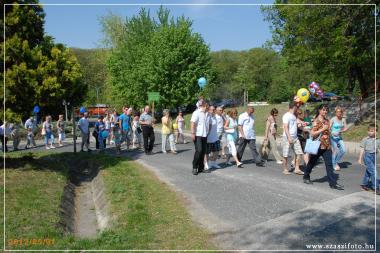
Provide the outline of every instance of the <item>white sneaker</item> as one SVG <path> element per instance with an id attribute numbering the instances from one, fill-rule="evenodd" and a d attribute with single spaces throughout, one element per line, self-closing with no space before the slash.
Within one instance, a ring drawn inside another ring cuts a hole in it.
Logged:
<path id="1" fill-rule="evenodd" d="M 51 149 L 55 149 L 55 147 L 54 146 L 50 146 Z"/>
<path id="2" fill-rule="evenodd" d="M 46 148 L 47 150 L 51 148 L 47 146 Z"/>
<path id="3" fill-rule="evenodd" d="M 276 163 L 281 165 L 282 164 L 284 163 L 281 161 L 277 161 Z"/>
<path id="4" fill-rule="evenodd" d="M 207 170 L 209 169 L 209 164 L 206 162 L 204 165 L 204 169 Z"/>

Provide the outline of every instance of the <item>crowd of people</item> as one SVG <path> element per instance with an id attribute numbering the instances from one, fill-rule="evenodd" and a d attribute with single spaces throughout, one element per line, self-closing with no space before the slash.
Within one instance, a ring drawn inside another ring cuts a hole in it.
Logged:
<path id="1" fill-rule="evenodd" d="M 198 109 L 191 116 L 191 134 L 195 147 L 192 173 L 196 175 L 210 168 L 221 168 L 215 161 L 220 152 L 222 157 L 227 153 L 226 164 L 231 164 L 230 160 L 232 156 L 237 167 L 242 167 L 242 157 L 247 143 L 252 153 L 253 159 L 257 166 L 265 166 L 269 153 L 273 153 L 277 163 L 282 165 L 284 174 L 289 176 L 292 172 L 299 175 L 303 175 L 303 183 L 312 184 L 310 176 L 320 157 L 324 160 L 327 178 L 330 188 L 343 191 L 344 186 L 337 182 L 338 177 L 333 171 L 340 171 L 339 165 L 345 153 L 345 146 L 342 135 L 347 129 L 347 124 L 343 115 L 343 109 L 339 106 L 335 108 L 335 116 L 328 120 L 327 114 L 329 109 L 327 105 L 322 104 L 317 108 L 315 116 L 311 118 L 308 110 L 302 111 L 298 104 L 294 102 L 289 102 L 289 110 L 282 117 L 283 134 L 281 142 L 282 156 L 277 148 L 277 125 L 278 110 L 273 107 L 266 121 L 264 140 L 259 153 L 256 144 L 254 109 L 253 104 L 248 104 L 247 111 L 239 115 L 235 108 L 230 109 L 226 114 L 221 107 L 215 108 L 202 99 L 197 102 Z M 375 141 L 377 128 L 371 124 L 368 128 L 368 136 L 364 138 L 361 144 L 361 151 L 358 163 L 366 166 L 366 172 L 361 186 L 363 190 L 379 193 L 375 162 L 375 155 L 379 149 L 379 143 Z M 317 153 L 309 153 L 305 150 L 308 140 L 319 140 Z M 292 150 L 295 158 L 288 164 L 288 158 Z M 303 162 L 304 170 L 300 168 Z"/>
<path id="2" fill-rule="evenodd" d="M 328 120 L 328 106 L 323 104 L 317 108 L 316 115 L 312 118 L 308 110 L 303 111 L 296 102 L 289 102 L 289 110 L 282 117 L 283 134 L 281 139 L 282 155 L 278 150 L 277 146 L 278 132 L 278 110 L 274 107 L 267 118 L 263 143 L 259 149 L 257 148 L 255 126 L 254 108 L 253 104 L 248 104 L 246 111 L 239 115 L 235 107 L 226 112 L 223 107 L 214 107 L 201 97 L 197 103 L 197 108 L 192 114 L 190 122 L 191 138 L 195 146 L 195 151 L 192 164 L 192 173 L 195 175 L 211 168 L 218 169 L 222 167 L 217 162 L 219 157 L 223 158 L 226 165 L 232 165 L 231 158 L 237 167 L 243 167 L 242 157 L 247 144 L 251 152 L 253 160 L 257 167 L 265 167 L 270 152 L 272 153 L 278 165 L 282 165 L 284 175 L 296 174 L 303 175 L 304 184 L 312 184 L 310 176 L 320 157 L 324 160 L 327 178 L 329 185 L 332 189 L 342 190 L 343 186 L 337 182 L 337 175 L 333 172 L 341 170 L 339 165 L 345 153 L 345 145 L 342 135 L 347 129 L 347 124 L 343 115 L 343 109 L 339 106 L 335 108 L 335 116 Z M 90 124 L 87 111 L 83 113 L 77 124 L 81 137 L 81 152 L 86 147 L 87 151 L 91 152 L 89 145 L 91 134 L 95 140 L 95 147 L 102 152 L 106 149 L 107 145 L 114 145 L 119 155 L 121 151 L 121 145 L 125 142 L 125 150 L 143 148 L 147 156 L 152 154 L 155 140 L 154 125 L 156 123 L 150 111 L 150 107 L 146 105 L 142 112 L 135 111 L 131 108 L 124 106 L 123 113 L 119 115 L 116 110 L 109 111 L 103 116 L 99 116 L 93 130 L 90 134 Z M 363 190 L 379 193 L 375 162 L 375 155 L 379 149 L 379 143 L 375 141 L 377 129 L 374 124 L 368 127 L 368 136 L 363 139 L 358 163 L 362 164 L 367 167 L 361 186 Z M 161 121 L 162 153 L 177 154 L 176 143 L 187 143 L 184 133 L 185 125 L 185 120 L 181 111 L 173 121 L 169 110 L 165 109 Z M 46 149 L 55 149 L 55 132 L 58 136 L 58 146 L 64 146 L 66 122 L 60 114 L 54 126 L 51 116 L 46 116 L 41 128 L 41 134 L 44 138 Z M 18 150 L 20 139 L 18 125 L 5 122 L 0 128 L 0 136 L 2 143 L 3 151 L 7 152 L 7 140 L 10 135 L 13 139 L 14 150 Z M 27 142 L 25 148 L 35 147 L 35 133 L 38 128 L 34 117 L 30 117 L 24 124 Z M 319 140 L 318 152 L 312 154 L 305 151 L 308 140 Z M 290 153 L 294 153 L 294 158 L 289 162 Z"/>

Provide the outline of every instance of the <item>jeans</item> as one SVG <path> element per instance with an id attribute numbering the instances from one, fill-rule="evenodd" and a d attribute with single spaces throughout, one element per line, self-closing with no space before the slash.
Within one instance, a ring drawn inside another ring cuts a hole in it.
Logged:
<path id="1" fill-rule="evenodd" d="M 248 144 L 249 147 L 251 151 L 256 164 L 261 163 L 262 161 L 261 157 L 256 148 L 256 140 L 254 139 L 244 139 L 240 138 L 239 141 L 239 146 L 237 152 L 237 157 L 239 161 L 242 161 L 242 157 L 247 144 Z"/>
<path id="2" fill-rule="evenodd" d="M 89 135 L 90 134 L 81 132 L 82 141 L 81 144 L 81 150 L 83 150 L 83 147 L 86 146 L 86 147 L 89 151 Z"/>
<path id="3" fill-rule="evenodd" d="M 343 140 L 339 138 L 340 139 L 337 139 L 331 138 L 331 142 L 333 150 L 332 157 L 333 168 L 335 168 L 341 160 L 343 157 L 346 151 L 345 150 L 345 146 Z"/>
<path id="4" fill-rule="evenodd" d="M 155 139 L 154 130 L 152 126 L 144 126 L 146 125 L 142 126 L 143 139 L 144 143 L 144 148 L 146 153 L 149 152 L 150 152 L 153 150 L 154 144 Z"/>
<path id="5" fill-rule="evenodd" d="M 34 138 L 34 134 L 32 133 L 28 133 L 27 136 L 27 146 L 34 145 L 32 146 L 36 146 L 36 144 Z"/>
<path id="6" fill-rule="evenodd" d="M 48 145 L 49 143 L 50 138 L 51 140 L 52 133 L 50 132 L 46 132 L 45 137 L 45 145 Z"/>
<path id="7" fill-rule="evenodd" d="M 165 153 L 166 151 L 166 146 L 168 140 L 170 145 L 170 150 L 172 151 L 176 151 L 176 147 L 174 141 L 174 134 L 172 133 L 168 134 L 162 134 L 162 152 Z"/>
<path id="8" fill-rule="evenodd" d="M 193 160 L 193 168 L 197 168 L 199 170 L 197 171 L 202 171 L 204 168 L 204 157 L 206 152 L 207 146 L 207 137 L 202 137 L 196 136 L 196 138 L 194 142 L 195 148 L 195 152 Z"/>
<path id="9" fill-rule="evenodd" d="M 320 156 L 322 156 L 324 160 L 326 169 L 327 178 L 330 185 L 336 185 L 336 179 L 337 181 L 336 175 L 333 171 L 332 160 L 332 153 L 331 149 L 323 149 L 319 148 L 318 152 L 316 155 L 310 154 L 310 159 L 305 169 L 303 178 L 306 179 L 310 179 L 310 175 L 312 170 L 315 166 Z"/>
<path id="10" fill-rule="evenodd" d="M 366 166 L 366 171 L 363 178 L 362 183 L 362 185 L 366 186 L 370 186 L 370 182 L 373 190 L 374 188 L 374 190 L 378 188 L 377 173 L 375 165 L 375 153 L 371 153 L 365 152 L 364 155 L 364 162 Z"/>

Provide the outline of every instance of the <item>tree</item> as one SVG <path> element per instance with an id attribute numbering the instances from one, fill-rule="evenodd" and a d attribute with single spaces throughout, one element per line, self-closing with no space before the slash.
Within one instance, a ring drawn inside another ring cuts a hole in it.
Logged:
<path id="1" fill-rule="evenodd" d="M 210 63 L 209 49 L 199 34 L 193 33 L 191 29 L 192 22 L 185 17 L 171 18 L 168 10 L 161 7 L 157 13 L 158 21 L 151 17 L 149 12 L 142 8 L 138 15 L 123 22 L 112 14 L 102 19 L 103 29 L 112 47 L 110 57 L 108 61 L 108 67 L 110 74 L 110 83 L 118 101 L 141 108 L 147 101 L 147 91 L 157 91 L 161 94 L 160 106 L 173 107 L 194 102 L 199 91 L 197 80 L 200 76 L 205 76 L 211 84 L 213 78 Z"/>
<path id="2" fill-rule="evenodd" d="M 328 6 L 317 5 L 313 6 L 309 5 L 292 6 L 280 5 L 275 5 L 271 7 L 264 8 L 266 19 L 272 22 L 273 28 L 273 43 L 282 48 L 282 53 L 287 59 L 290 65 L 300 65 L 304 63 L 311 63 L 314 69 L 319 75 L 323 76 L 333 82 L 335 81 L 344 82 L 347 92 L 352 93 L 355 83 L 359 82 L 361 92 L 364 96 L 367 90 L 374 84 L 374 58 L 375 46 L 374 33 L 375 29 L 374 16 L 380 14 L 375 12 L 374 6 L 366 5 L 346 5 Z M 285 1 L 288 3 L 308 3 L 304 0 L 302 1 Z M 281 3 L 284 1 L 278 0 L 275 3 Z M 336 1 L 343 4 L 347 1 Z M 361 3 L 361 1 L 353 1 L 356 3 Z M 340 86 L 335 85 L 335 89 Z"/>
<path id="3" fill-rule="evenodd" d="M 108 80 L 107 62 L 109 51 L 106 49 L 86 49 L 72 48 L 73 53 L 75 54 L 77 58 L 83 73 L 82 81 L 86 85 L 87 89 L 87 93 L 85 97 L 85 105 L 92 106 L 98 103 L 102 103 L 111 104 L 112 100 L 109 87 L 107 84 Z"/>
<path id="4" fill-rule="evenodd" d="M 5 55 L 5 94 L 1 94 L 2 98 L 5 98 L 5 104 L 8 112 L 13 115 L 17 115 L 24 119 L 30 115 L 34 105 L 39 104 L 43 112 L 55 115 L 62 109 L 61 102 L 64 99 L 78 105 L 81 100 L 81 95 L 84 91 L 80 81 L 81 75 L 78 63 L 70 51 L 61 44 L 55 44 L 52 38 L 44 35 L 44 13 L 41 5 L 12 5 L 5 8 L 6 17 L 5 18 L 5 48 L 1 47 L 1 55 Z M 14 3 L 39 3 L 34 0 L 28 0 L 26 1 L 11 1 Z"/>

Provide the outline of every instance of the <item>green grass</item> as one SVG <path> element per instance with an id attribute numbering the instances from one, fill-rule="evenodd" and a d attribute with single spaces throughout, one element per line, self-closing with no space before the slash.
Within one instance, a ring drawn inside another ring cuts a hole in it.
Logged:
<path id="1" fill-rule="evenodd" d="M 343 133 L 343 139 L 349 141 L 357 142 L 361 142 L 361 141 L 364 137 L 368 136 L 368 125 L 372 123 L 373 124 L 374 124 L 374 120 L 370 121 L 366 121 L 362 122 L 359 124 L 351 127 L 347 132 Z M 377 125 L 379 128 L 380 124 L 380 121 L 377 121 Z"/>
<path id="2" fill-rule="evenodd" d="M 136 163 L 122 158 L 112 157 L 105 155 L 77 154 L 75 157 L 73 153 L 55 154 L 45 152 L 35 154 L 34 156 L 17 153 L 7 155 L 6 170 L 6 245 L 6 249 L 111 249 L 171 249 L 175 250 L 184 249 L 217 249 L 210 241 L 210 236 L 203 230 L 194 224 L 186 210 L 184 202 L 165 184 L 159 181 L 153 174 Z M 74 165 L 77 158 L 84 159 L 90 159 L 103 166 L 102 173 L 106 188 L 107 196 L 110 201 L 110 211 L 113 218 L 113 226 L 94 240 L 81 240 L 68 236 L 63 235 L 61 230 L 56 225 L 59 219 L 58 211 L 61 198 L 68 174 L 68 161 Z M 54 245 L 12 246 L 7 243 L 12 239 L 46 239 L 44 238 L 54 239 Z M 1 192 L 5 190 L 1 182 Z M 0 224 L 3 227 L 3 219 L 1 219 Z"/>

